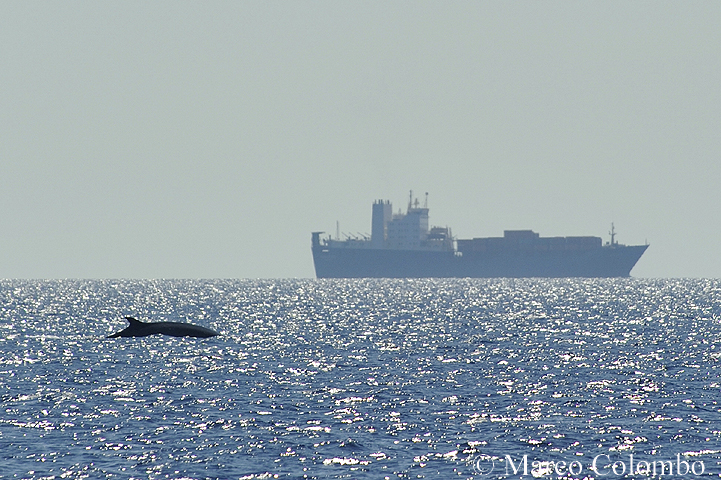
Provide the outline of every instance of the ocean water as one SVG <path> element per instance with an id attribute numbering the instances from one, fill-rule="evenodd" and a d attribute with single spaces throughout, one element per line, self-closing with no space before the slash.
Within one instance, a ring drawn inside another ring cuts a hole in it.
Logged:
<path id="1" fill-rule="evenodd" d="M 688 478 L 721 476 L 721 282 L 716 280 L 544 279 L 514 280 L 203 280 L 0 281 L 0 479 L 211 479 L 610 478 Z M 205 339 L 164 337 L 105 339 L 126 326 L 126 314 L 145 320 L 191 322 L 221 331 L 221 336 Z"/>

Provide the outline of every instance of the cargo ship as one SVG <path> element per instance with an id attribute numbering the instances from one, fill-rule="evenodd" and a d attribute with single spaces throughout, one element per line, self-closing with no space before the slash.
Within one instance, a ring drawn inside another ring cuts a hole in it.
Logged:
<path id="1" fill-rule="evenodd" d="M 348 236 L 342 241 L 337 231 L 335 239 L 323 232 L 312 232 L 312 253 L 317 278 L 391 278 L 454 277 L 488 278 L 497 277 L 519 278 L 532 277 L 627 277 L 649 245 L 623 245 L 616 242 L 613 224 L 610 234 L 610 242 L 603 243 L 599 236 L 542 237 L 532 230 L 506 230 L 502 237 L 455 239 L 448 227 L 429 227 L 427 197 L 423 207 L 411 193 L 406 213 L 393 213 L 391 201 L 379 200 L 372 204 L 371 235 Z"/>

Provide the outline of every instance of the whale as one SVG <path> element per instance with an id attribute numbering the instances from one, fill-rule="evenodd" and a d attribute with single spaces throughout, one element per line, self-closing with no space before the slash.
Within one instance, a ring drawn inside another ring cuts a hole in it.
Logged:
<path id="1" fill-rule="evenodd" d="M 216 331 L 200 326 L 178 322 L 143 322 L 131 317 L 124 317 L 128 321 L 130 325 L 122 331 L 110 335 L 105 338 L 130 337 L 143 337 L 156 334 L 160 334 L 177 337 L 189 337 L 206 338 L 220 335 Z"/>

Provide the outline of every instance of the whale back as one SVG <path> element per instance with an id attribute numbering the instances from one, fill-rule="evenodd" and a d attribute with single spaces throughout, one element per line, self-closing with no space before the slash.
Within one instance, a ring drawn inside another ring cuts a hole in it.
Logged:
<path id="1" fill-rule="evenodd" d="M 189 337 L 206 338 L 218 335 L 218 333 L 210 329 L 200 326 L 185 323 L 175 322 L 143 322 L 138 320 L 133 317 L 124 317 L 131 324 L 123 330 L 107 337 L 107 338 L 130 337 L 142 337 L 156 334 L 160 334 L 178 337 Z"/>

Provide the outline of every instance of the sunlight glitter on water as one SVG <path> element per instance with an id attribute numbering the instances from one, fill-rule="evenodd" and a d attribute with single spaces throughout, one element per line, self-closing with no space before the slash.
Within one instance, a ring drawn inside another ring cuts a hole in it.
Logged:
<path id="1" fill-rule="evenodd" d="M 550 461 L 608 455 L 613 461 L 633 453 L 637 459 L 676 459 L 677 454 L 705 462 L 705 473 L 720 474 L 721 445 L 719 393 L 721 285 L 716 281 L 622 280 L 98 281 L 0 282 L 0 408 L 0 441 L 5 468 L 0 478 L 273 478 L 392 478 L 421 477 L 508 478 L 504 456 Z M 222 336 L 204 340 L 164 337 L 105 339 L 106 335 L 125 327 L 124 315 L 157 321 L 187 321 L 218 330 Z M 494 457 L 500 466 L 484 476 L 474 461 Z"/>

